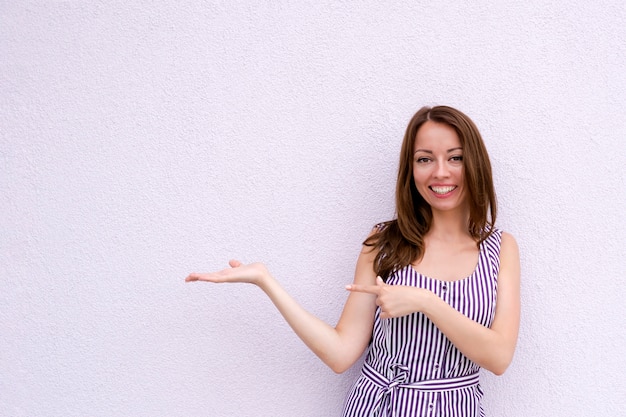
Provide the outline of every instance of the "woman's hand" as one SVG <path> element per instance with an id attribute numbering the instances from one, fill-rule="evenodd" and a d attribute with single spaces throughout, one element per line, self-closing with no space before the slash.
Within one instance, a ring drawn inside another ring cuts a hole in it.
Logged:
<path id="1" fill-rule="evenodd" d="M 348 369 L 362 356 L 370 341 L 373 327 L 376 307 L 373 296 L 354 293 L 349 296 L 337 325 L 333 327 L 306 311 L 272 276 L 262 262 L 245 265 L 238 261 L 230 260 L 230 267 L 220 271 L 208 273 L 191 273 L 185 281 L 204 281 L 217 283 L 232 282 L 252 283 L 258 286 L 269 298 L 289 325 L 305 344 L 326 364 L 335 372 L 340 373 Z M 376 253 L 368 247 L 364 247 L 357 261 L 353 286 L 376 286 L 373 265 Z"/>
<path id="2" fill-rule="evenodd" d="M 269 274 L 264 264 L 260 263 L 254 263 L 246 265 L 236 260 L 230 260 L 229 263 L 230 267 L 216 272 L 208 273 L 192 273 L 187 276 L 185 282 L 202 281 L 217 283 L 249 283 L 259 285 Z"/>
<path id="3" fill-rule="evenodd" d="M 385 284 L 381 278 L 377 276 L 376 285 L 360 285 L 354 284 L 346 286 L 346 289 L 352 292 L 359 292 L 372 294 L 376 296 L 376 303 L 381 309 L 380 317 L 384 319 L 401 317 L 421 310 L 430 292 L 426 290 L 419 288 L 407 286 L 398 286 Z"/>

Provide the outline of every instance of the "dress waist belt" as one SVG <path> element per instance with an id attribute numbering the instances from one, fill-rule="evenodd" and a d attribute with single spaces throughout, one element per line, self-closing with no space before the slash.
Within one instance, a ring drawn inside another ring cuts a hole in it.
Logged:
<path id="1" fill-rule="evenodd" d="M 373 416 L 382 407 L 383 415 L 386 415 L 387 409 L 393 393 L 397 388 L 405 388 L 428 392 L 437 392 L 457 390 L 478 385 L 479 381 L 479 372 L 463 376 L 441 379 L 425 380 L 413 382 L 407 382 L 409 372 L 409 368 L 400 364 L 391 365 L 394 372 L 394 377 L 390 380 L 381 374 L 368 364 L 364 363 L 362 370 L 362 374 L 372 382 L 381 388 L 375 400 L 374 406 L 372 410 Z"/>

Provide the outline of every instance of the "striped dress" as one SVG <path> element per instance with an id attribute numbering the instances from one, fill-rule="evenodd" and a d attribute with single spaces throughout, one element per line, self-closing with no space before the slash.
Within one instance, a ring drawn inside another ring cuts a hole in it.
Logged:
<path id="1" fill-rule="evenodd" d="M 361 374 L 354 384 L 346 400 L 343 412 L 343 417 L 416 417 L 426 416 L 449 417 L 476 417 L 485 415 L 481 404 L 482 392 L 479 382 L 479 366 L 463 355 L 433 323 L 422 312 L 391 319 L 380 319 L 380 308 L 376 309 L 372 339 Z M 443 281 L 424 276 L 413 269 L 410 265 L 396 272 L 389 277 L 386 284 L 412 286 L 431 290 L 454 308 L 475 321 L 487 327 L 491 325 L 495 313 L 499 256 L 502 232 L 495 229 L 488 239 L 481 243 L 477 266 L 470 276 L 457 281 Z"/>

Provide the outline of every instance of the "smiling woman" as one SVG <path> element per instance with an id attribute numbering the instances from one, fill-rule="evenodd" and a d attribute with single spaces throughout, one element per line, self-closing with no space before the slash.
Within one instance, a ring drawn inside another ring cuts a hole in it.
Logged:
<path id="1" fill-rule="evenodd" d="M 418 192 L 427 202 L 433 210 L 464 210 L 467 205 L 463 205 L 465 196 L 463 160 L 463 149 L 458 136 L 453 128 L 444 124 L 428 121 L 419 130 L 415 142 L 413 177 Z"/>
<path id="2" fill-rule="evenodd" d="M 337 325 L 332 327 L 304 310 L 283 288 L 262 263 L 245 265 L 231 259 L 230 268 L 211 273 L 191 273 L 185 281 L 238 282 L 256 284 L 266 293 L 295 332 L 320 359 L 336 372 L 346 371 L 367 351 L 361 374 L 348 394 L 343 413 L 345 417 L 383 416 L 483 416 L 482 390 L 479 384 L 480 367 L 501 375 L 511 362 L 516 345 L 520 315 L 520 276 L 518 247 L 513 237 L 495 227 L 496 203 L 489 159 L 481 137 L 475 125 L 466 115 L 450 107 L 421 108 L 409 122 L 402 145 L 396 191 L 397 218 L 377 225 L 365 241 L 357 262 L 353 284 L 346 286 L 349 294 Z"/>

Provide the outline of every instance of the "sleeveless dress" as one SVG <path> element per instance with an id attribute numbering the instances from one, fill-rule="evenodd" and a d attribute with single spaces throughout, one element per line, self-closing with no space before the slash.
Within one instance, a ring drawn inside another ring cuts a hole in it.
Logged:
<path id="1" fill-rule="evenodd" d="M 360 376 L 354 383 L 344 406 L 343 417 L 476 417 L 485 415 L 481 403 L 483 393 L 479 384 L 479 366 L 463 355 L 423 313 L 415 313 L 402 317 L 382 320 L 379 307 L 376 311 L 372 338 Z M 499 257 L 502 231 L 495 229 L 493 233 L 481 244 L 476 268 L 470 276 L 457 281 L 442 281 L 422 275 L 409 266 L 395 272 L 387 279 L 387 284 L 413 286 L 430 290 L 464 315 L 489 328 L 495 315 L 498 273 L 500 264 Z"/>

